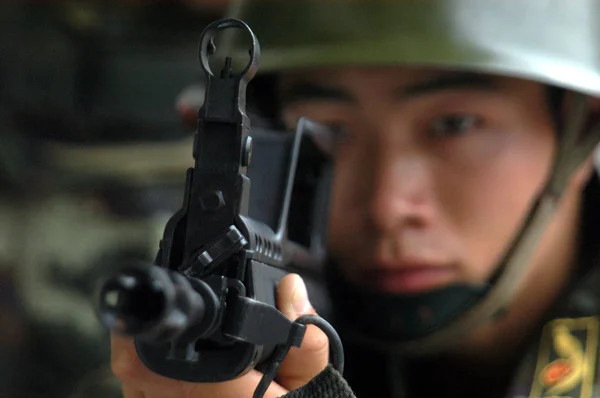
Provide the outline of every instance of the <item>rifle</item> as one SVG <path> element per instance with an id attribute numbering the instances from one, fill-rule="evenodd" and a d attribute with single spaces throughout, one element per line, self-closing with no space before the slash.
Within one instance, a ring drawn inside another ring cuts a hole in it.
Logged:
<path id="1" fill-rule="evenodd" d="M 193 147 L 194 166 L 187 171 L 183 206 L 166 224 L 154 265 L 140 263 L 127 265 L 103 281 L 99 293 L 98 309 L 101 322 L 113 331 L 134 337 L 137 353 L 144 364 L 154 372 L 170 378 L 194 382 L 220 382 L 235 379 L 255 368 L 264 368 L 264 375 L 253 396 L 262 397 L 291 346 L 300 347 L 308 324 L 313 324 L 323 330 L 330 340 L 330 361 L 338 372 L 343 373 L 343 347 L 335 329 L 321 317 L 309 315 L 291 321 L 276 309 L 275 288 L 280 279 L 292 270 L 318 267 L 319 261 L 309 250 L 287 238 L 287 223 L 301 143 L 304 136 L 310 135 L 323 144 L 332 134 L 326 127 L 306 119 L 301 119 L 291 140 L 287 178 L 277 228 L 248 217 L 250 202 L 250 180 L 246 172 L 252 159 L 253 145 L 249 118 L 246 113 L 246 87 L 257 71 L 260 48 L 254 33 L 244 22 L 236 19 L 224 19 L 208 25 L 200 37 L 199 59 L 207 79 L 205 101 L 198 113 L 198 124 Z M 243 29 L 251 36 L 250 62 L 239 75 L 232 74 L 230 57 L 226 57 L 224 68 L 215 76 L 208 62 L 216 50 L 215 39 L 217 32 L 229 28 Z"/>

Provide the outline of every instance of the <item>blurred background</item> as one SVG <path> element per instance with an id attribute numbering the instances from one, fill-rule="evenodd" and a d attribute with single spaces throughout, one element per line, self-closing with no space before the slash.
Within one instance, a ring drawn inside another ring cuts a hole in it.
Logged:
<path id="1" fill-rule="evenodd" d="M 203 98 L 203 73 L 197 61 L 197 42 L 205 25 L 225 15 L 227 0 L 115 1 L 3 2 L 0 6 L 0 122 L 3 129 L 0 161 L 0 398 L 31 398 L 120 397 L 119 385 L 110 374 L 109 336 L 96 319 L 91 302 L 95 275 L 125 259 L 153 260 L 167 218 L 180 207 L 186 168 L 191 165 L 191 146 L 194 127 L 183 123 L 183 114 L 195 113 Z"/>

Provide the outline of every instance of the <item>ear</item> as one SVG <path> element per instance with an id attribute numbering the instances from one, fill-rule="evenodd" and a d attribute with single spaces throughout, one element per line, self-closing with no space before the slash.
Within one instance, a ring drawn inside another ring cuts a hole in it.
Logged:
<path id="1" fill-rule="evenodd" d="M 205 88 L 202 84 L 197 84 L 186 88 L 180 93 L 176 100 L 175 108 L 185 128 L 196 131 L 197 125 L 198 112 L 204 101 Z"/>

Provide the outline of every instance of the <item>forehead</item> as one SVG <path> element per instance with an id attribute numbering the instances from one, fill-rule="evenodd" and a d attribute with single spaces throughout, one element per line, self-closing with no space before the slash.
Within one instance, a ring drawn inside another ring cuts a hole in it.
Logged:
<path id="1" fill-rule="evenodd" d="M 454 90 L 473 90 L 493 92 L 506 92 L 521 93 L 539 91 L 542 85 L 534 82 L 515 78 L 447 69 L 431 68 L 399 67 L 342 67 L 338 68 L 319 68 L 280 73 L 278 83 L 284 103 L 307 99 L 339 99 L 355 97 L 392 95 L 396 98 L 416 96 Z"/>
<path id="2" fill-rule="evenodd" d="M 359 77 L 366 78 L 394 79 L 400 81 L 411 81 L 425 79 L 441 75 L 467 73 L 462 71 L 449 69 L 435 68 L 422 68 L 410 66 L 342 66 L 338 67 L 309 68 L 292 71 L 287 71 L 280 74 L 282 81 L 291 81 L 301 79 L 308 79 L 320 81 L 329 81 L 333 80 L 340 81 Z"/>

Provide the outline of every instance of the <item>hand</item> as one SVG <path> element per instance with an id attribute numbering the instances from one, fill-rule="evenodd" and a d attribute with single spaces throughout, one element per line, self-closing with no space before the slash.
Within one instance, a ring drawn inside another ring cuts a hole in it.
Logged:
<path id="1" fill-rule="evenodd" d="M 235 380 L 219 383 L 192 383 L 170 379 L 152 372 L 144 365 L 136 354 L 133 339 L 112 334 L 111 341 L 111 364 L 113 373 L 122 382 L 124 398 L 251 398 L 262 374 L 254 370 Z M 329 354 L 328 340 L 324 333 L 314 326 L 309 324 L 301 348 L 292 347 L 281 366 L 275 382 L 271 384 L 263 398 L 277 398 L 307 383 L 327 366 Z M 298 275 L 292 274 L 282 279 L 277 290 L 278 309 L 292 321 L 304 314 L 316 314 L 308 299 L 304 283 Z"/>

